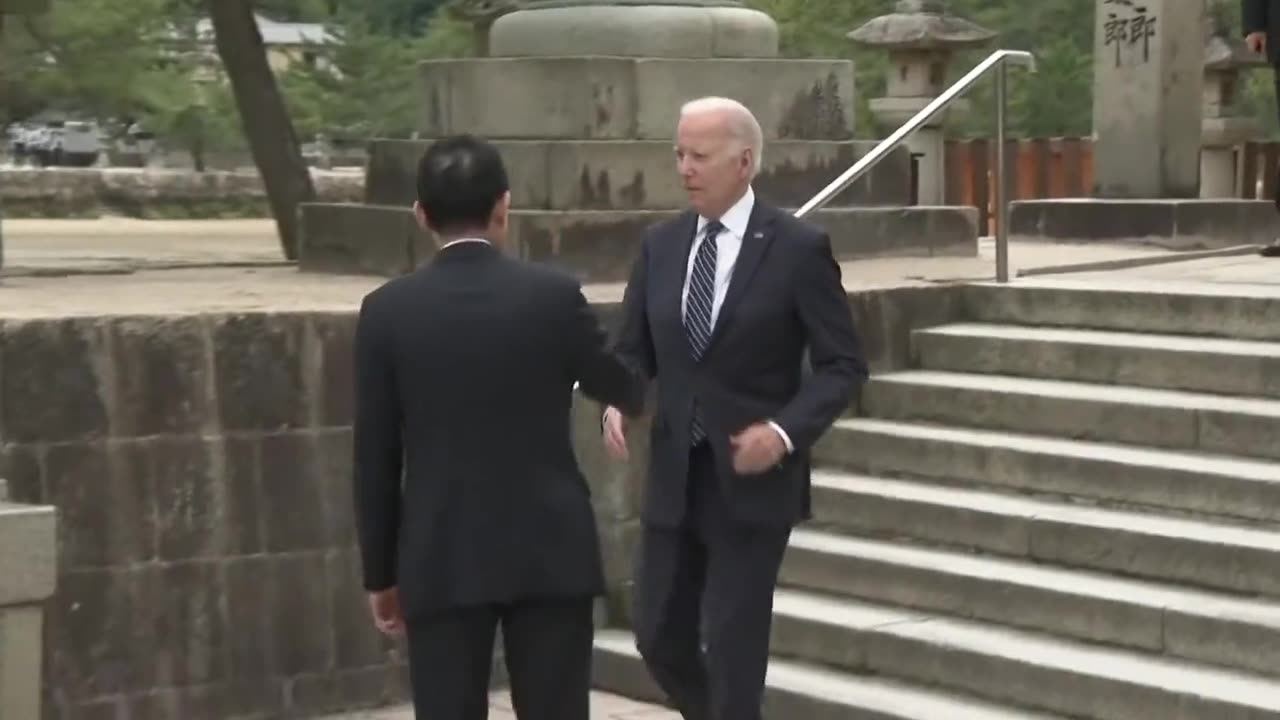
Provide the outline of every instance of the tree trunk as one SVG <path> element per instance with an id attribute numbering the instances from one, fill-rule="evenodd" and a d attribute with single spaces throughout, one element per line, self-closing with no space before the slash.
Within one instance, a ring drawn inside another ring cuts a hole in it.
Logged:
<path id="1" fill-rule="evenodd" d="M 297 259 L 299 238 L 298 205 L 315 199 L 315 190 L 290 118 L 277 84 L 253 13 L 252 0 L 208 0 L 207 4 L 215 33 L 217 50 L 231 83 L 242 124 L 256 165 L 260 173 L 277 226 L 285 256 L 292 261 Z"/>

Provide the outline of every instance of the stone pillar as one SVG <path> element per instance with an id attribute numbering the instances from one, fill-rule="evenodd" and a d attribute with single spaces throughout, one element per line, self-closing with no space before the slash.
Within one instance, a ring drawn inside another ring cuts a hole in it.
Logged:
<path id="1" fill-rule="evenodd" d="M 54 507 L 14 505 L 6 502 L 0 485 L 0 709 L 4 720 L 37 720 L 41 718 L 43 626 L 43 603 L 53 595 L 56 581 L 56 512 Z"/>
<path id="2" fill-rule="evenodd" d="M 955 50 L 985 44 L 996 34 L 965 19 L 947 14 L 944 0 L 898 0 L 894 13 L 875 18 L 847 35 L 859 44 L 886 50 L 891 58 L 887 74 L 887 96 L 871 100 L 871 110 L 890 133 L 924 108 L 947 88 L 947 68 Z M 958 100 L 906 140 L 917 163 L 917 202 L 921 205 L 941 205 L 946 204 L 944 130 L 946 121 L 967 111 L 965 100 Z"/>
<path id="3" fill-rule="evenodd" d="M 1206 27 L 1203 98 L 1202 145 L 1200 157 L 1200 196 L 1204 198 L 1237 198 L 1237 147 L 1258 133 L 1258 124 L 1254 118 L 1240 112 L 1239 101 L 1242 73 L 1250 68 L 1267 65 L 1264 58 L 1249 51 L 1234 29 L 1230 18 L 1232 8 L 1219 0 L 1210 0 Z"/>
<path id="4" fill-rule="evenodd" d="M 1204 65 L 1204 3 L 1185 0 L 1096 0 L 1093 121 L 1095 137 L 1094 156 L 1095 179 L 1094 196 L 1109 198 L 1194 198 L 1199 196 L 1201 112 Z"/>

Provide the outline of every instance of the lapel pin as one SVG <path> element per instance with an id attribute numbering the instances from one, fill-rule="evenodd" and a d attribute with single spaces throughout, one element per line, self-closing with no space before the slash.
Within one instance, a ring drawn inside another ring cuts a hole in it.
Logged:
<path id="1" fill-rule="evenodd" d="M 756 231 L 752 234 L 754 238 L 762 238 L 763 236 L 763 232 L 761 231 Z"/>

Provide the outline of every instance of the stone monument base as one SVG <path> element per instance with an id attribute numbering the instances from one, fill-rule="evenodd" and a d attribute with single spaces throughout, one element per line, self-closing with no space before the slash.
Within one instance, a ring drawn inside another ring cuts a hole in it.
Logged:
<path id="1" fill-rule="evenodd" d="M 1280 215 L 1271 201 L 1259 200 L 1223 199 L 1144 199 L 1124 200 L 1080 198 L 1069 199 L 1016 201 L 1011 203 L 1009 233 L 1010 241 L 1042 241 L 1066 243 L 1106 242 L 1111 243 L 1139 243 L 1179 250 L 1215 249 L 1250 244 L 1269 244 L 1280 230 Z"/>
<path id="2" fill-rule="evenodd" d="M 419 64 L 422 99 L 422 134 L 431 138 L 467 132 L 493 139 L 636 140 L 672 140 L 682 103 L 702 95 L 731 96 L 754 110 L 766 139 L 848 140 L 853 138 L 854 78 L 851 61 L 830 59 L 692 59 L 574 56 L 570 57 L 431 59 Z"/>
<path id="3" fill-rule="evenodd" d="M 689 200 L 678 178 L 672 140 L 496 140 L 492 141 L 502 155 L 512 189 L 512 204 L 515 209 L 667 210 L 684 207 Z M 877 145 L 874 141 L 778 140 L 765 145 L 761 169 L 752 186 L 774 205 L 800 207 Z M 415 200 L 417 163 L 431 141 L 384 139 L 370 143 L 363 201 L 370 204 L 411 206 Z M 834 198 L 829 206 L 860 205 L 908 205 L 911 201 L 911 159 L 907 148 L 898 148 L 880 161 L 858 181 Z M 345 201 L 321 197 L 322 202 Z"/>
<path id="4" fill-rule="evenodd" d="M 303 204 L 299 268 L 304 271 L 395 276 L 411 271 L 434 254 L 434 239 L 419 229 L 409 207 L 323 203 Z M 623 282 L 628 278 L 645 227 L 678 214 L 677 210 L 513 210 L 510 237 L 512 253 L 524 259 L 556 265 L 578 276 L 583 282 Z M 836 207 L 817 211 L 808 218 L 829 231 L 837 259 L 844 261 L 870 257 L 907 256 L 975 256 L 977 252 L 977 209 L 956 207 Z"/>

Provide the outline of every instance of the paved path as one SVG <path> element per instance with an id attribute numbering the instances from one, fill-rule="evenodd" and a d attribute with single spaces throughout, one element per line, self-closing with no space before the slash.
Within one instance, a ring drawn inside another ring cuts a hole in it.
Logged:
<path id="1" fill-rule="evenodd" d="M 640 703 L 613 695 L 597 692 L 592 695 L 591 720 L 679 720 L 679 715 L 673 711 L 661 707 Z M 406 706 L 381 710 L 354 713 L 326 718 L 323 720 L 414 720 L 412 710 Z M 516 716 L 512 710 L 509 695 L 505 692 L 497 692 L 492 695 L 489 720 L 516 720 Z"/>
<path id="2" fill-rule="evenodd" d="M 112 218 L 93 220 L 43 220 L 13 219 L 4 221 L 5 276 L 0 286 L 0 316 L 88 315 L 126 313 L 279 310 L 298 309 L 348 311 L 356 309 L 362 296 L 385 280 L 377 277 L 305 274 L 282 264 L 272 220 L 143 220 Z M 993 279 L 995 251 L 989 241 L 982 243 L 978 257 L 875 258 L 842 263 L 846 286 L 855 290 Z M 1077 263 L 1171 256 L 1168 251 L 1142 246 L 1057 245 L 1030 243 L 1012 245 L 1009 254 L 1014 271 Z M 621 300 L 622 283 L 588 285 L 585 292 L 592 301 L 605 302 Z M 1253 255 L 1229 259 L 1244 266 L 1265 262 Z"/>

